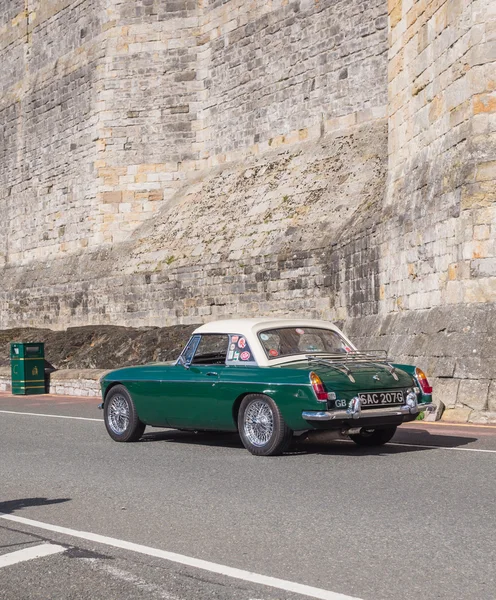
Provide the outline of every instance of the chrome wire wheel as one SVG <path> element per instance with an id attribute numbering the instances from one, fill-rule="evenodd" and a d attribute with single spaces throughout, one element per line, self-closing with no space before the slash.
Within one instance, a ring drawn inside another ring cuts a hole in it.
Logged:
<path id="1" fill-rule="evenodd" d="M 108 409 L 108 423 L 111 430 L 118 435 L 125 433 L 129 425 L 130 417 L 129 405 L 126 399 L 123 395 L 117 394 L 111 398 Z"/>
<path id="2" fill-rule="evenodd" d="M 259 447 L 263 447 L 271 440 L 274 430 L 274 417 L 273 412 L 268 403 L 262 400 L 256 400 L 249 404 L 244 414 L 244 419 L 243 426 L 246 437 L 252 445 Z"/>

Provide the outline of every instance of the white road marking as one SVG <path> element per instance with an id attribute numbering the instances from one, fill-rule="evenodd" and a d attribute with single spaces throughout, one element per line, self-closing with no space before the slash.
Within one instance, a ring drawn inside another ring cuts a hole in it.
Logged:
<path id="1" fill-rule="evenodd" d="M 103 424 L 103 419 L 92 418 L 72 416 L 61 415 L 47 414 L 37 413 L 23 412 L 0 410 L 0 413 L 6 414 L 23 415 L 31 416 L 44 417 L 56 418 L 78 420 L 91 421 L 95 421 Z"/>
<path id="2" fill-rule="evenodd" d="M 167 551 L 93 533 L 80 531 L 29 519 L 22 517 L 0 513 L 0 518 L 32 527 L 94 542 L 150 556 L 164 559 L 169 561 L 204 570 L 221 575 L 302 595 L 323 600 L 361 600 L 357 598 L 319 588 L 255 573 Z"/>
<path id="3" fill-rule="evenodd" d="M 471 452 L 492 453 L 496 453 L 496 450 L 482 449 L 472 448 L 450 447 L 431 445 L 414 444 L 395 442 L 389 442 L 383 447 L 392 446 L 398 446 L 416 448 L 432 449 L 443 450 L 447 450 L 466 451 Z M 339 443 L 350 445 L 354 444 L 353 440 L 340 439 Z"/>
<path id="4" fill-rule="evenodd" d="M 63 552 L 68 548 L 61 546 L 48 543 L 26 548 L 8 554 L 0 555 L 0 568 L 16 564 L 22 562 Z"/>
<path id="5" fill-rule="evenodd" d="M 444 450 L 465 451 L 471 452 L 490 453 L 496 453 L 496 450 L 482 449 L 471 448 L 451 447 L 440 446 L 430 445 L 412 444 L 395 442 L 390 442 L 386 445 L 409 447 L 415 448 L 436 449 Z"/>

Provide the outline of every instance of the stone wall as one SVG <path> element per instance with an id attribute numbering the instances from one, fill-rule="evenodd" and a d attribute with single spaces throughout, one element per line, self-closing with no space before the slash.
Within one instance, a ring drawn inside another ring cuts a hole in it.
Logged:
<path id="1" fill-rule="evenodd" d="M 376 325 L 385 335 L 384 322 L 399 338 L 391 341 L 392 351 L 425 363 L 434 379 L 438 397 L 447 407 L 456 407 L 466 411 L 496 411 L 493 398 L 496 368 L 496 352 L 493 345 L 496 283 L 496 4 L 490 0 L 434 0 L 430 1 L 392 0 L 389 4 L 390 47 L 389 52 L 389 165 L 387 194 L 384 213 L 387 229 L 381 237 L 380 310 Z M 400 334 L 410 330 L 410 341 Z"/>
<path id="2" fill-rule="evenodd" d="M 491 0 L 411 2 L 400 1 L 391 8 L 391 45 L 389 55 L 389 171 L 387 212 L 390 232 L 382 254 L 388 258 L 383 275 L 385 310 L 391 313 L 401 308 L 415 310 L 434 306 L 483 303 L 494 301 L 496 290 L 496 244 L 494 225 L 496 218 L 496 64 L 496 7 Z"/>
<path id="3" fill-rule="evenodd" d="M 14 170 L 20 182 L 10 190 L 5 279 L 12 283 L 0 291 L 0 319 L 2 326 L 46 324 L 58 328 L 76 324 L 99 323 L 164 325 L 241 312 L 298 312 L 331 317 L 366 314 L 375 311 L 377 254 L 372 241 L 354 238 L 353 228 L 370 231 L 384 193 L 387 138 L 385 123 L 387 92 L 387 9 L 381 2 L 236 2 L 211 3 L 146 1 L 107 2 L 101 22 L 93 18 L 97 3 L 46 1 L 37 13 L 32 3 L 15 18 L 27 30 L 51 32 L 55 40 L 31 57 L 35 37 L 20 35 L 27 63 L 16 106 L 31 121 L 27 131 L 24 117 L 6 140 L 21 147 L 3 181 L 11 183 Z M 35 90 L 43 73 L 51 87 L 37 97 Z M 84 144 L 70 138 L 72 130 L 88 132 Z M 34 179 L 21 173 L 33 165 L 43 174 Z M 68 69 L 75 83 L 68 87 L 62 77 Z M 14 20 L 6 21 L 5 37 L 14 26 Z"/>
<path id="4" fill-rule="evenodd" d="M 96 208 L 96 183 L 93 170 L 96 123 L 96 97 L 98 85 L 98 66 L 104 55 L 102 45 L 105 13 L 103 0 L 87 2 L 62 1 L 52 2 L 7 0 L 1 4 L 0 51 L 2 66 L 0 81 L 0 121 L 2 128 L 0 139 L 0 203 L 3 223 L 0 250 L 0 264 L 22 264 L 85 249 L 93 229 L 92 219 Z"/>
<path id="5" fill-rule="evenodd" d="M 447 406 L 467 411 L 467 419 L 491 410 L 495 356 L 491 341 L 496 282 L 495 234 L 495 4 L 489 0 L 357 0 L 326 2 L 311 0 L 215 0 L 171 2 L 160 0 L 65 0 L 0 2 L 0 56 L 7 67 L 1 74 L 0 206 L 8 224 L 0 241 L 3 286 L 0 290 L 0 327 L 111 324 L 130 326 L 187 324 L 221 317 L 275 314 L 312 316 L 337 320 L 365 347 L 385 347 L 398 359 L 421 364 L 435 380 L 438 397 Z"/>
<path id="6" fill-rule="evenodd" d="M 203 152 L 217 163 L 237 157 L 242 157 L 248 151 L 255 153 L 310 137 L 318 138 L 330 120 L 359 113 L 362 119 L 384 116 L 387 97 L 385 70 L 387 23 L 386 8 L 382 0 L 319 2 L 309 1 L 297 2 L 256 0 L 252 2 L 231 0 L 212 4 L 202 17 L 202 71 L 207 98 L 201 113 Z"/>
<path id="7" fill-rule="evenodd" d="M 113 0 L 113 22 L 106 36 L 105 56 L 102 67 L 102 81 L 98 97 L 99 119 L 95 164 L 98 208 L 93 239 L 89 246 L 97 247 L 103 244 L 114 244 L 127 239 L 133 230 L 152 216 L 164 203 L 172 198 L 187 178 L 190 171 L 194 172 L 199 152 L 195 147 L 198 115 L 203 97 L 204 82 L 198 76 L 199 34 L 199 9 L 196 1 L 166 2 L 159 0 L 126 0 L 118 3 Z"/>
<path id="8" fill-rule="evenodd" d="M 23 267 L 9 266 L 3 271 L 7 280 L 15 280 L 18 291 L 0 290 L 0 313 L 6 317 L 5 326 L 46 325 L 60 327 L 64 324 L 112 323 L 131 326 L 191 323 L 224 316 L 297 313 L 326 318 L 343 318 L 375 313 L 379 298 L 376 277 L 379 267 L 373 228 L 379 216 L 386 175 L 386 128 L 383 120 L 353 130 L 324 136 L 318 143 L 301 144 L 297 149 L 278 150 L 212 171 L 201 180 L 184 187 L 175 202 L 164 205 L 155 218 L 135 231 L 132 239 L 110 248 L 87 252 L 70 260 L 62 257 L 47 261 L 45 270 L 34 263 Z"/>

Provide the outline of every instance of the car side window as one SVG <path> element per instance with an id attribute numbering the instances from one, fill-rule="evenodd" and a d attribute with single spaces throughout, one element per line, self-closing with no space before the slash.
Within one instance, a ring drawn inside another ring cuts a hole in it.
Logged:
<path id="1" fill-rule="evenodd" d="M 227 357 L 227 364 L 239 364 L 252 365 L 256 364 L 255 358 L 247 341 L 243 335 L 234 334 L 230 335 L 229 349 Z"/>
<path id="2" fill-rule="evenodd" d="M 206 334 L 201 336 L 201 338 L 192 360 L 192 364 L 200 365 L 225 364 L 229 341 L 228 335 L 224 334 Z"/>
<path id="3" fill-rule="evenodd" d="M 193 335 L 186 346 L 183 351 L 181 355 L 183 359 L 186 364 L 190 364 L 192 360 L 199 343 L 200 339 L 200 335 Z"/>

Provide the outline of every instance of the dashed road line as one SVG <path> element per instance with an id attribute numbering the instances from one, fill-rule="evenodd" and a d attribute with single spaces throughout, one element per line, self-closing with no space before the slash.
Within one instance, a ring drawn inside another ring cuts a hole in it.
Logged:
<path id="1" fill-rule="evenodd" d="M 0 555 L 0 568 L 13 565 L 22 562 L 48 556 L 63 552 L 68 548 L 58 545 L 46 543 L 32 547 L 25 548 L 11 553 Z"/>
<path id="2" fill-rule="evenodd" d="M 327 590 L 272 577 L 212 562 L 130 542 L 93 533 L 81 531 L 37 521 L 14 515 L 0 513 L 0 518 L 10 521 L 39 529 L 45 530 L 125 550 L 162 559 L 176 563 L 244 581 L 270 587 L 305 596 L 322 600 L 360 600 L 358 598 Z"/>

